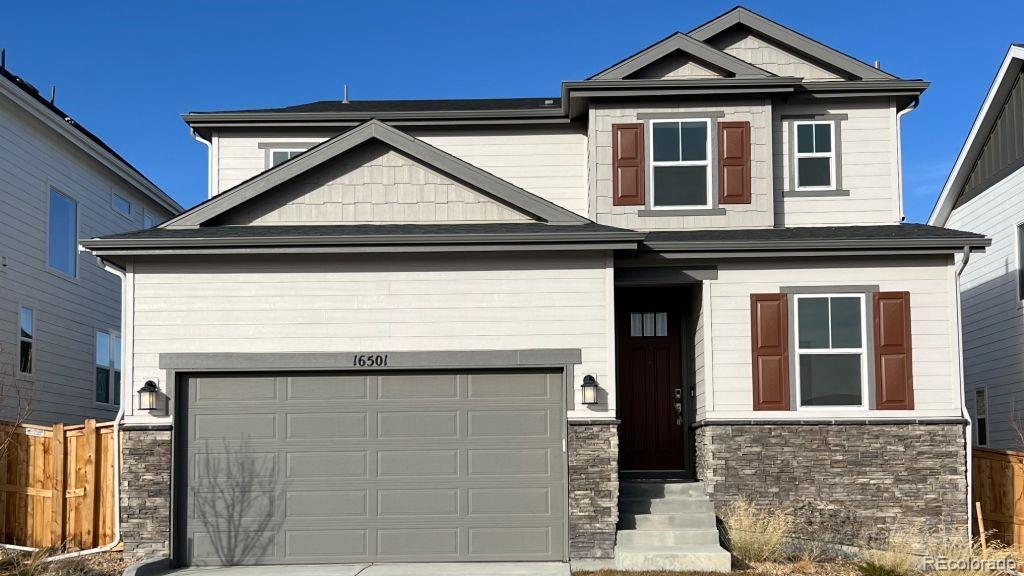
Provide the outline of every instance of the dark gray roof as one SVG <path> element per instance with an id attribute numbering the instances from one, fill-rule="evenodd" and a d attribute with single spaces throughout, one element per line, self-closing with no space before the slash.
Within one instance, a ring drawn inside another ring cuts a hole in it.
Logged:
<path id="1" fill-rule="evenodd" d="M 346 112 L 371 114 L 376 113 L 399 112 L 468 111 L 482 111 L 560 109 L 562 100 L 558 97 L 534 98 L 468 99 L 379 100 L 350 100 L 346 103 L 340 100 L 325 100 L 283 107 L 231 110 L 212 112 L 189 112 L 190 116 L 214 113 L 223 114 L 237 113 L 241 114 L 258 113 L 331 113 Z"/>
<path id="2" fill-rule="evenodd" d="M 647 232 L 644 243 L 652 248 L 667 249 L 719 250 L 738 249 L 750 250 L 806 247 L 811 248 L 854 246 L 962 246 L 967 245 L 980 247 L 989 245 L 990 241 L 981 234 L 919 224 L 900 224 L 894 225 L 802 227 L 747 229 L 729 229 Z"/>

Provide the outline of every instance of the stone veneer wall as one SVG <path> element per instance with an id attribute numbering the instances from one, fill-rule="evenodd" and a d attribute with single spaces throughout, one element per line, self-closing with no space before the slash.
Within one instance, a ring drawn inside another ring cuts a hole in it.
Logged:
<path id="1" fill-rule="evenodd" d="M 966 448 L 963 423 L 875 423 L 858 424 L 728 424 L 708 423 L 696 430 L 697 470 L 719 514 L 727 504 L 741 497 L 762 510 L 789 509 L 797 514 L 801 536 L 831 544 L 863 546 L 879 545 L 892 529 L 917 524 L 933 529 L 967 530 Z"/>
<path id="2" fill-rule="evenodd" d="M 568 450 L 569 464 L 569 554 L 571 559 L 592 558 L 613 558 L 618 518 L 618 422 L 599 421 L 569 422 Z"/>
<path id="3" fill-rule="evenodd" d="M 171 483 L 172 451 L 170 430 L 128 430 L 122 430 L 120 497 L 121 528 L 124 545 L 124 557 L 132 562 L 152 558 L 169 556 L 171 512 Z"/>

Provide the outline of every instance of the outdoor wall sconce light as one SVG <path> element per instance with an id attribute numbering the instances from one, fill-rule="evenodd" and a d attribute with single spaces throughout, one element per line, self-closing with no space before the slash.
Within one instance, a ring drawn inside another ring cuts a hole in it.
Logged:
<path id="1" fill-rule="evenodd" d="M 138 391 L 138 398 L 139 410 L 152 411 L 157 408 L 159 389 L 153 380 L 147 380 L 144 384 Z"/>
<path id="2" fill-rule="evenodd" d="M 598 391 L 599 387 L 595 378 L 593 375 L 586 375 L 583 380 L 582 389 L 582 405 L 596 405 L 598 402 Z"/>

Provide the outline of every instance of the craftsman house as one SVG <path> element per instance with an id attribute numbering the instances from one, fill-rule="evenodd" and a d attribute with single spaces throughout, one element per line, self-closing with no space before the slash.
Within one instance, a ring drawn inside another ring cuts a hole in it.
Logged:
<path id="1" fill-rule="evenodd" d="M 498 100 L 324 101 L 278 109 L 189 113 L 184 120 L 209 147 L 209 200 L 153 229 L 84 240 L 83 245 L 126 274 L 125 387 L 134 397 L 123 426 L 122 532 L 129 557 L 168 555 L 179 565 L 606 559 L 623 568 L 729 569 L 729 555 L 719 545 L 714 512 L 740 496 L 764 508 L 797 507 L 808 535 L 835 544 L 871 545 L 889 529 L 915 522 L 966 530 L 969 513 L 954 254 L 984 249 L 983 235 L 901 222 L 900 119 L 916 106 L 927 82 L 896 77 L 740 7 L 686 33 L 676 32 L 584 80 L 563 82 L 559 97 Z"/>

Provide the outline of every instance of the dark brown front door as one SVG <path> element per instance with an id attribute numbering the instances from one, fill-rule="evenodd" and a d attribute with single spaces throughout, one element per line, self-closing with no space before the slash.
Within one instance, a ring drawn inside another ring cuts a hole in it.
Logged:
<path id="1" fill-rule="evenodd" d="M 620 469 L 626 471 L 685 472 L 688 468 L 686 442 L 688 427 L 689 387 L 684 383 L 683 366 L 682 309 L 687 292 L 677 288 L 619 289 L 616 302 L 617 316 L 618 415 L 621 421 L 620 434 Z"/>

